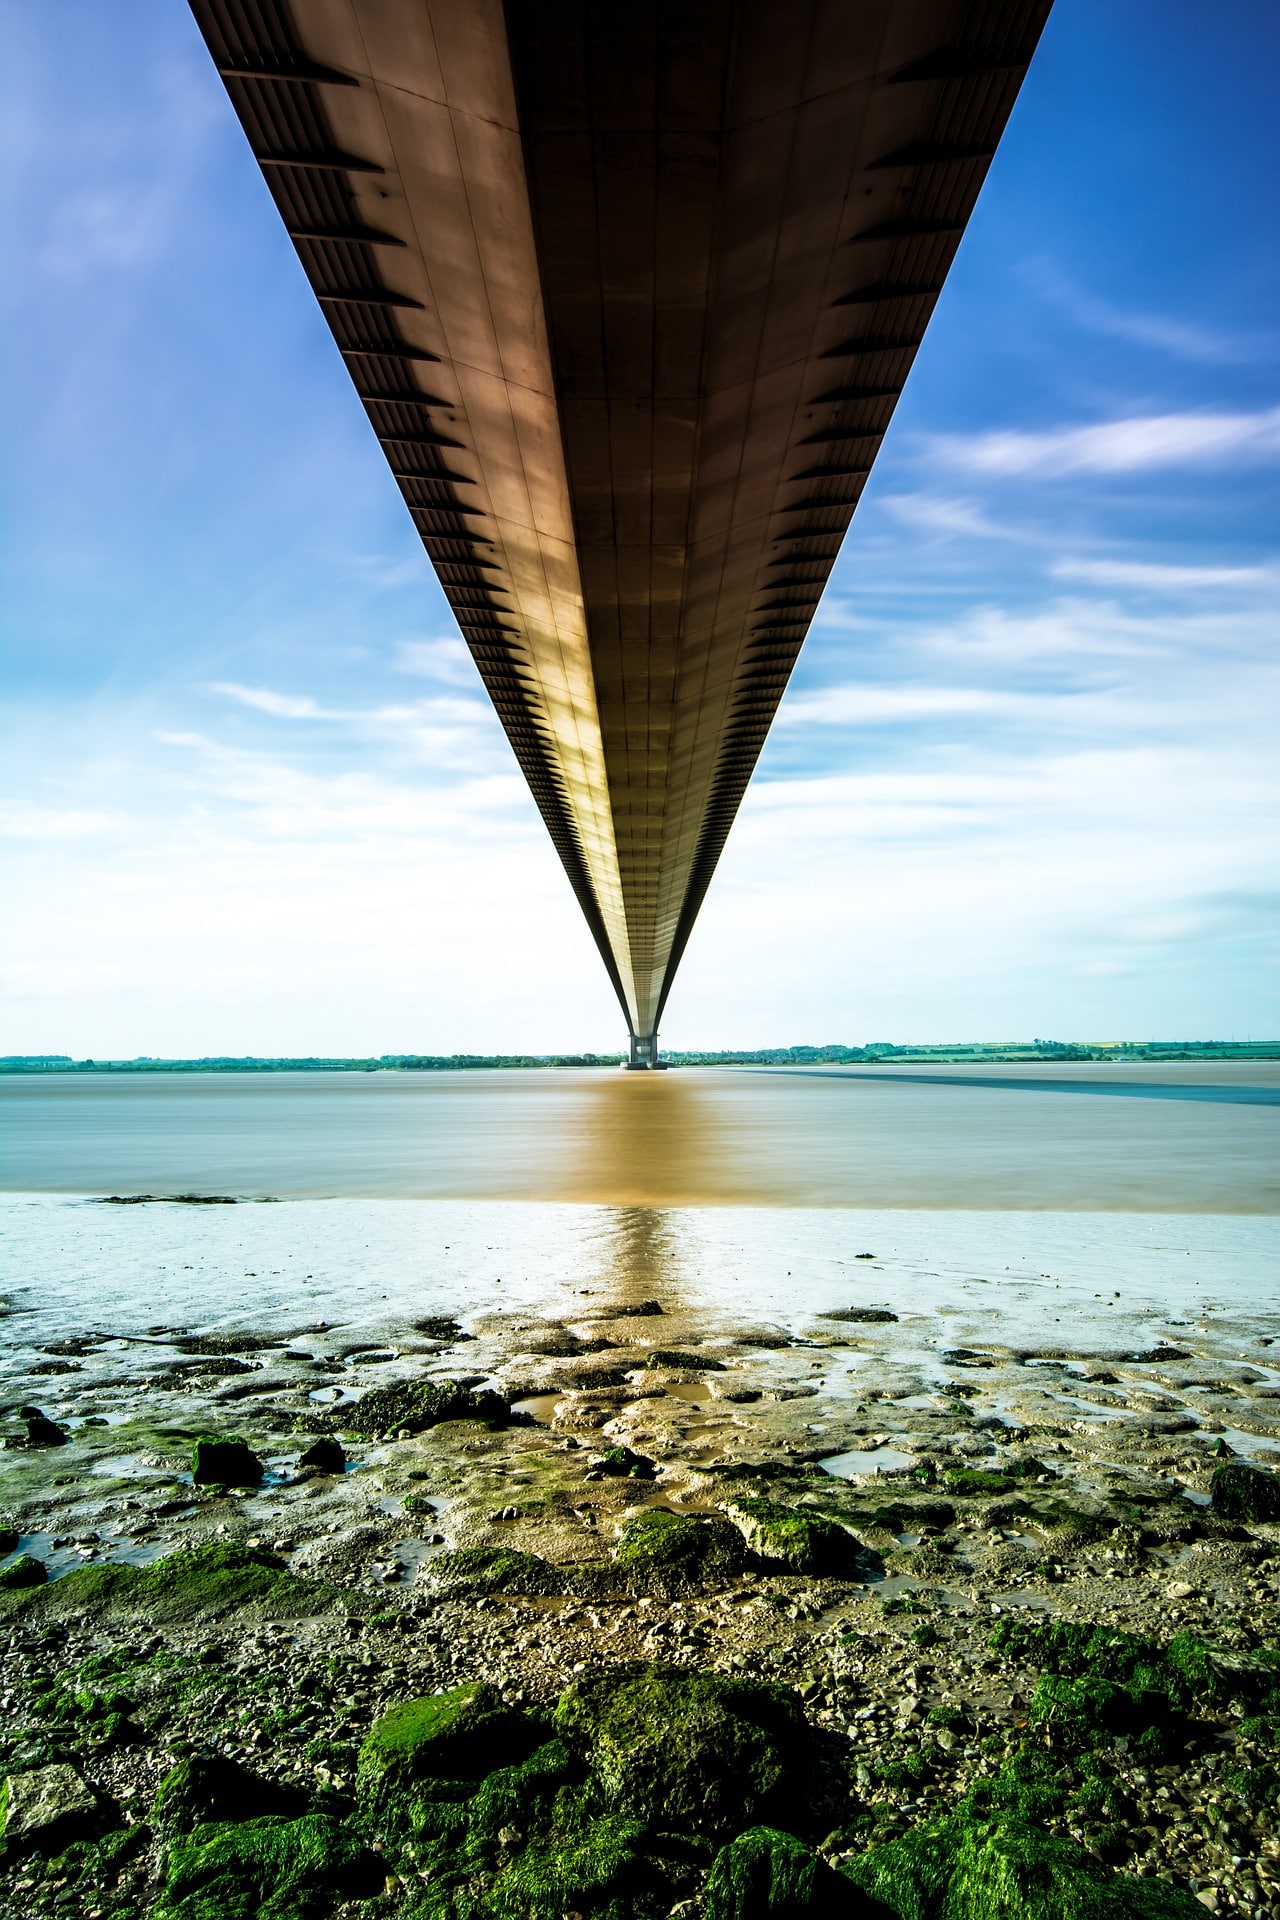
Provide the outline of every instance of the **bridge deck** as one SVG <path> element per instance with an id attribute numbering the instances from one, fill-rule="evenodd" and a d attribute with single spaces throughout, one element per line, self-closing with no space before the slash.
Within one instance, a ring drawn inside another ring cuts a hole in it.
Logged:
<path id="1" fill-rule="evenodd" d="M 1031 57 L 1050 0 L 549 0 L 254 0 L 192 0 L 193 10 L 589 922 L 635 1037 L 651 1038 L 714 868 Z"/>

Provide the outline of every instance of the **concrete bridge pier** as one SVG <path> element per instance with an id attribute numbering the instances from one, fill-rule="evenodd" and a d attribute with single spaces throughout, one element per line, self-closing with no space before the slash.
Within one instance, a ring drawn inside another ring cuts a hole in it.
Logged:
<path id="1" fill-rule="evenodd" d="M 633 1032 L 630 1036 L 630 1056 L 626 1070 L 665 1070 L 658 1057 L 658 1037 L 656 1029 L 647 1036 L 638 1036 Z"/>

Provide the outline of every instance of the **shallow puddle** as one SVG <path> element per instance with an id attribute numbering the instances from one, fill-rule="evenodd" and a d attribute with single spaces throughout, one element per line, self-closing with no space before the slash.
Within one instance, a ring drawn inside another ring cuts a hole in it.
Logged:
<path id="1" fill-rule="evenodd" d="M 829 1457 L 819 1462 L 823 1470 L 834 1477 L 850 1478 L 900 1472 L 913 1466 L 916 1457 L 889 1447 L 881 1447 L 871 1450 L 853 1450 Z"/>

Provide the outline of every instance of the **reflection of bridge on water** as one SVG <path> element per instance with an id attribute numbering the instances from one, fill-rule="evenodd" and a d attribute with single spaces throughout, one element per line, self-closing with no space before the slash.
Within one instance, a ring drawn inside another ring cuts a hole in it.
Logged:
<path id="1" fill-rule="evenodd" d="M 655 1065 L 657 1022 L 710 879 L 1048 12 L 1050 0 L 645 0 L 623 7 L 550 0 L 306 0 L 191 0 L 198 21 L 586 916 L 630 1025 L 633 1065 Z"/>

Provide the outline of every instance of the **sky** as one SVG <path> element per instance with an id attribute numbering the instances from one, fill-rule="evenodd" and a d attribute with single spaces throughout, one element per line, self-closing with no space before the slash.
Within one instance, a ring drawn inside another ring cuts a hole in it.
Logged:
<path id="1" fill-rule="evenodd" d="M 1058 0 L 689 947 L 663 1022 L 670 1048 L 829 1041 L 1280 1037 L 1280 114 L 1280 12 L 1267 0 Z M 616 1049 L 626 1037 L 603 967 L 208 57 L 181 0 L 4 0 L 4 708 L 0 808 L 2 1051 L 96 1057 Z"/>

